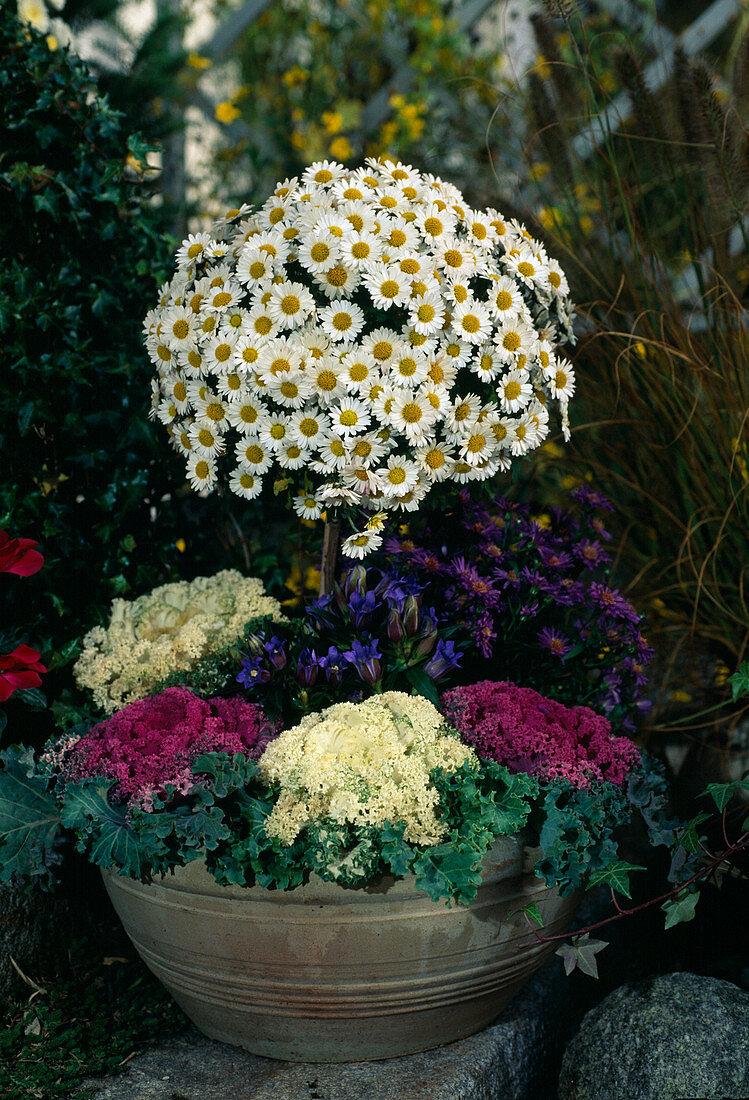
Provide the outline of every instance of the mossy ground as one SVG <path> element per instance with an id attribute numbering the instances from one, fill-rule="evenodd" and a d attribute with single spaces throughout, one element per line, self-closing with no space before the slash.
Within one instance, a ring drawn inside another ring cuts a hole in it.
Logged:
<path id="1" fill-rule="evenodd" d="M 123 1069 L 133 1054 L 141 1052 L 155 1042 L 189 1029 L 186 1018 L 141 962 L 117 923 L 105 921 L 70 944 L 66 959 L 60 960 L 53 973 L 28 975 L 42 992 L 27 986 L 0 1011 L 0 1096 L 5 1100 L 80 1100 L 93 1094 L 80 1086 L 86 1078 L 114 1074 Z"/>

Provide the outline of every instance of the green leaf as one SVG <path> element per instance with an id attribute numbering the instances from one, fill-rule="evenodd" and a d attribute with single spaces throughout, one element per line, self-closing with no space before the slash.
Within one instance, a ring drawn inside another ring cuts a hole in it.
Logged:
<path id="1" fill-rule="evenodd" d="M 749 694 L 749 661 L 745 661 L 739 667 L 737 671 L 728 678 L 728 681 L 731 685 L 733 702 L 744 696 Z"/>
<path id="2" fill-rule="evenodd" d="M 570 943 L 562 945 L 555 953 L 563 959 L 565 971 L 568 976 L 576 969 L 594 978 L 598 978 L 598 969 L 595 955 L 607 946 L 607 941 L 591 939 L 588 932 L 573 939 Z"/>
<path id="3" fill-rule="evenodd" d="M 661 907 L 665 914 L 665 930 L 669 929 L 679 923 L 687 922 L 694 919 L 696 906 L 700 896 L 699 891 L 681 893 L 663 903 Z"/>
<path id="4" fill-rule="evenodd" d="M 124 873 L 132 877 L 139 877 L 144 868 L 141 850 L 136 834 L 126 819 L 124 807 L 114 806 L 109 799 L 109 793 L 115 782 L 99 779 L 89 779 L 77 784 L 70 784 L 65 792 L 61 815 L 63 825 L 77 832 L 79 851 L 86 851 L 94 864 L 104 867 L 116 866 Z"/>
<path id="5" fill-rule="evenodd" d="M 58 838 L 60 829 L 60 819 L 55 798 L 49 791 L 47 780 L 36 773 L 32 750 L 14 746 L 0 754 L 0 775 L 0 881 L 7 881 L 14 873 L 49 878 L 46 861 Z"/>
<path id="6" fill-rule="evenodd" d="M 426 673 L 422 667 L 411 667 L 406 670 L 405 675 L 416 693 L 426 698 L 435 705 L 439 707 L 439 693 L 436 684 Z"/>
<path id="7" fill-rule="evenodd" d="M 543 927 L 543 919 L 537 904 L 535 903 L 530 903 L 519 911 L 524 913 L 535 923 L 540 927 Z"/>
<path id="8" fill-rule="evenodd" d="M 724 783 L 711 783 L 701 793 L 700 797 L 708 795 L 712 797 L 718 810 L 721 811 L 728 805 L 733 797 L 740 791 L 749 791 L 749 779 L 744 778 Z"/>
<path id="9" fill-rule="evenodd" d="M 35 710 L 44 710 L 47 706 L 47 698 L 44 692 L 37 688 L 29 688 L 18 690 L 15 695 L 15 698 L 31 708 Z"/>
<path id="10" fill-rule="evenodd" d="M 636 865 L 622 861 L 618 861 L 601 868 L 591 871 L 589 881 L 591 888 L 600 884 L 609 885 L 617 892 L 631 899 L 629 875 L 632 871 L 645 870 L 644 866 Z"/>
<path id="11" fill-rule="evenodd" d="M 684 830 L 678 835 L 677 839 L 678 843 L 688 852 L 695 853 L 701 849 L 701 842 L 705 839 L 704 834 L 700 834 L 698 831 L 699 826 L 710 819 L 711 815 L 707 813 L 698 814 L 685 824 Z"/>

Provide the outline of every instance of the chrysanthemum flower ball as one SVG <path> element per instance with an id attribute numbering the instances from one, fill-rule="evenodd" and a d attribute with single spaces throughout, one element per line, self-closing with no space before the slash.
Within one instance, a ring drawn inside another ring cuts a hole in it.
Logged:
<path id="1" fill-rule="evenodd" d="M 209 232 L 190 235 L 176 252 L 177 271 L 145 319 L 146 346 L 159 375 L 153 382 L 153 415 L 166 425 L 174 446 L 186 459 L 188 479 L 198 492 L 209 493 L 221 477 L 233 492 L 249 500 L 259 495 L 265 481 L 290 484 L 296 511 L 310 519 L 332 505 L 376 511 L 413 510 L 436 483 L 485 480 L 540 444 L 548 433 L 550 412 L 556 410 L 568 435 L 567 403 L 574 390 L 574 369 L 559 356 L 558 345 L 572 339 L 571 308 L 564 272 L 520 223 L 505 220 L 496 210 L 473 211 L 453 185 L 399 163 L 370 160 L 354 171 L 328 160 L 311 165 L 300 178 L 284 180 L 257 212 L 246 206 L 228 212 Z M 380 536 L 370 527 L 343 548 L 361 557 Z"/>

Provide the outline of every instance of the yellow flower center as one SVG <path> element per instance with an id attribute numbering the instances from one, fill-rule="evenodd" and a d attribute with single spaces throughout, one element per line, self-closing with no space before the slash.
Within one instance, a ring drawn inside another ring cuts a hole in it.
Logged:
<path id="1" fill-rule="evenodd" d="M 511 380 L 504 386 L 504 393 L 507 400 L 515 400 L 521 395 L 521 385 L 515 380 Z"/>
<path id="2" fill-rule="evenodd" d="M 382 361 L 388 358 L 392 355 L 393 349 L 392 344 L 385 340 L 381 340 L 375 344 L 372 350 L 374 357 L 379 360 Z"/>
<path id="3" fill-rule="evenodd" d="M 567 383 L 567 376 L 565 372 L 561 370 L 558 370 L 555 375 L 555 384 L 558 389 L 562 389 Z"/>
<path id="4" fill-rule="evenodd" d="M 502 342 L 506 350 L 513 352 L 519 348 L 521 342 L 520 336 L 515 332 L 509 332 L 504 335 Z"/>
<path id="5" fill-rule="evenodd" d="M 195 476 L 202 480 L 207 479 L 209 475 L 209 464 L 204 460 L 199 460 L 195 466 Z"/>
<path id="6" fill-rule="evenodd" d="M 256 260 L 249 266 L 249 273 L 253 279 L 257 280 L 261 279 L 266 272 L 266 264 L 260 260 Z"/>
<path id="7" fill-rule="evenodd" d="M 231 345 L 227 343 L 220 343 L 215 350 L 215 358 L 220 362 L 225 362 L 230 358 L 232 351 Z"/>
<path id="8" fill-rule="evenodd" d="M 296 295 L 290 294 L 285 296 L 281 301 L 281 309 L 287 316 L 292 316 L 300 310 L 301 306 L 300 300 Z"/>
<path id="9" fill-rule="evenodd" d="M 333 327 L 338 331 L 344 332 L 350 328 L 353 322 L 351 315 L 346 312 L 342 311 L 335 314 L 332 319 Z"/>
<path id="10" fill-rule="evenodd" d="M 467 445 L 467 450 L 473 453 L 478 453 L 486 446 L 486 437 L 482 434 L 476 434 L 471 436 Z"/>
<path id="11" fill-rule="evenodd" d="M 330 248 L 325 242 L 316 242 L 310 250 L 310 256 L 315 263 L 324 263 L 328 258 L 330 254 Z"/>
<path id="12" fill-rule="evenodd" d="M 388 239 L 389 244 L 394 247 L 401 247 L 406 243 L 407 237 L 403 230 L 395 228 L 390 232 Z"/>
<path id="13" fill-rule="evenodd" d="M 241 487 L 248 490 L 253 488 L 255 484 L 255 480 L 254 476 L 246 472 L 239 475 L 239 482 Z"/>
<path id="14" fill-rule="evenodd" d="M 263 315 L 255 319 L 254 326 L 255 331 L 260 335 L 266 335 L 272 330 L 272 321 L 270 317 Z"/>
<path id="15" fill-rule="evenodd" d="M 535 273 L 535 268 L 531 263 L 524 261 L 518 264 L 518 272 L 523 275 L 527 277 L 532 277 Z"/>
<path id="16" fill-rule="evenodd" d="M 185 383 L 179 381 L 174 385 L 173 392 L 174 397 L 177 401 L 182 402 L 186 400 L 187 394 Z"/>
<path id="17" fill-rule="evenodd" d="M 424 232 L 430 236 L 437 236 L 441 234 L 443 230 L 443 223 L 437 218 L 432 216 L 424 220 Z"/>
<path id="18" fill-rule="evenodd" d="M 365 241 L 358 241 L 353 244 L 351 251 L 353 257 L 357 259 L 366 259 L 369 255 L 371 251 L 370 245 Z"/>
<path id="19" fill-rule="evenodd" d="M 272 210 L 269 215 L 269 220 L 271 224 L 276 224 L 283 219 L 285 211 L 282 207 L 277 207 Z"/>
<path id="20" fill-rule="evenodd" d="M 388 479 L 391 483 L 396 485 L 404 483 L 406 479 L 406 474 L 404 469 L 399 467 L 393 467 L 388 474 Z"/>
<path id="21" fill-rule="evenodd" d="M 213 302 L 215 306 L 221 306 L 228 305 L 231 300 L 231 294 L 226 291 L 222 291 L 214 296 Z"/>
<path id="22" fill-rule="evenodd" d="M 204 249 L 204 244 L 196 242 L 189 246 L 187 251 L 187 255 L 190 259 L 194 259 L 202 253 Z"/>
<path id="23" fill-rule="evenodd" d="M 358 423 L 359 418 L 357 414 L 354 410 L 346 409 L 340 414 L 340 422 L 343 426 L 352 427 Z"/>
<path id="24" fill-rule="evenodd" d="M 324 392 L 330 392 L 335 389 L 337 382 L 336 376 L 331 370 L 325 370 L 320 372 L 317 378 L 317 387 Z"/>
<path id="25" fill-rule="evenodd" d="M 333 173 L 327 169 L 320 169 L 315 174 L 314 178 L 317 183 L 325 183 L 330 182 L 333 178 Z"/>
<path id="26" fill-rule="evenodd" d="M 215 438 L 212 432 L 207 429 L 201 429 L 198 434 L 198 441 L 200 445 L 208 448 L 213 446 L 215 442 Z"/>
<path id="27" fill-rule="evenodd" d="M 255 423 L 258 418 L 258 411 L 253 405 L 244 405 L 240 412 L 240 419 L 245 423 L 250 424 Z"/>
<path id="28" fill-rule="evenodd" d="M 450 249 L 445 253 L 444 258 L 445 262 L 449 267 L 458 268 L 461 266 L 462 260 L 462 255 L 460 251 L 455 249 Z"/>
<path id="29" fill-rule="evenodd" d="M 286 426 L 280 423 L 274 423 L 270 428 L 269 433 L 274 440 L 279 441 L 286 437 Z"/>
<path id="30" fill-rule="evenodd" d="M 431 448 L 426 454 L 424 460 L 427 466 L 431 469 L 439 469 L 445 464 L 445 457 L 443 452 L 436 448 Z"/>
<path id="31" fill-rule="evenodd" d="M 423 412 L 420 406 L 414 402 L 409 402 L 403 406 L 402 413 L 403 419 L 408 423 L 416 423 L 422 418 Z"/>
<path id="32" fill-rule="evenodd" d="M 326 278 L 329 285 L 337 287 L 345 286 L 347 279 L 347 274 L 346 269 L 338 265 L 330 269 L 326 274 Z"/>
<path id="33" fill-rule="evenodd" d="M 246 449 L 245 453 L 247 461 L 253 464 L 258 464 L 262 462 L 265 456 L 262 448 L 256 444 L 251 444 Z"/>
<path id="34" fill-rule="evenodd" d="M 318 423 L 313 417 L 304 417 L 299 424 L 299 430 L 305 437 L 310 438 L 317 434 L 319 427 Z"/>
<path id="35" fill-rule="evenodd" d="M 381 285 L 380 290 L 381 296 L 385 298 L 392 299 L 398 295 L 400 287 L 397 281 L 393 280 L 385 280 Z"/>
<path id="36" fill-rule="evenodd" d="M 498 310 L 505 311 L 510 309 L 512 305 L 512 295 L 507 291 L 502 289 L 496 296 L 495 300 Z"/>
<path id="37" fill-rule="evenodd" d="M 284 381 L 280 387 L 280 391 L 286 398 L 293 399 L 297 397 L 299 392 L 298 386 L 294 383 L 289 381 Z"/>
<path id="38" fill-rule="evenodd" d="M 224 419 L 225 413 L 224 407 L 219 403 L 209 403 L 206 408 L 206 416 L 214 422 L 218 422 Z"/>
<path id="39" fill-rule="evenodd" d="M 476 315 L 470 314 L 466 314 L 461 321 L 461 325 L 466 332 L 471 333 L 477 332 L 480 328 L 480 320 Z"/>
<path id="40" fill-rule="evenodd" d="M 183 319 L 176 321 L 172 327 L 173 334 L 177 339 L 182 340 L 186 338 L 189 332 L 189 328 L 188 323 Z"/>
<path id="41" fill-rule="evenodd" d="M 333 455 L 337 457 L 343 457 L 345 454 L 345 448 L 342 442 L 337 439 L 333 439 L 330 444 L 330 450 Z"/>
<path id="42" fill-rule="evenodd" d="M 550 284 L 558 290 L 561 285 L 561 278 L 559 274 L 554 271 L 550 271 L 548 276 Z"/>

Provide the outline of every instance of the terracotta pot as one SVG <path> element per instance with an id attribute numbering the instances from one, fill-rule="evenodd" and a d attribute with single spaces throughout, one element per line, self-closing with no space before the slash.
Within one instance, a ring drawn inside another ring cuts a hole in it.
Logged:
<path id="1" fill-rule="evenodd" d="M 105 884 L 118 915 L 141 957 L 199 1029 L 208 1036 L 267 1057 L 291 1061 L 334 1062 L 385 1058 L 436 1047 L 471 1034 L 489 1025 L 555 946 L 536 943 L 519 909 L 535 901 L 549 933 L 565 930 L 578 898 L 562 898 L 524 868 L 524 847 L 518 837 L 501 838 L 485 858 L 482 887 L 469 907 L 433 902 L 416 889 L 413 877 L 358 890 L 345 889 L 313 876 L 308 884 L 289 892 L 219 886 L 199 861 L 147 885 L 103 871 Z"/>

